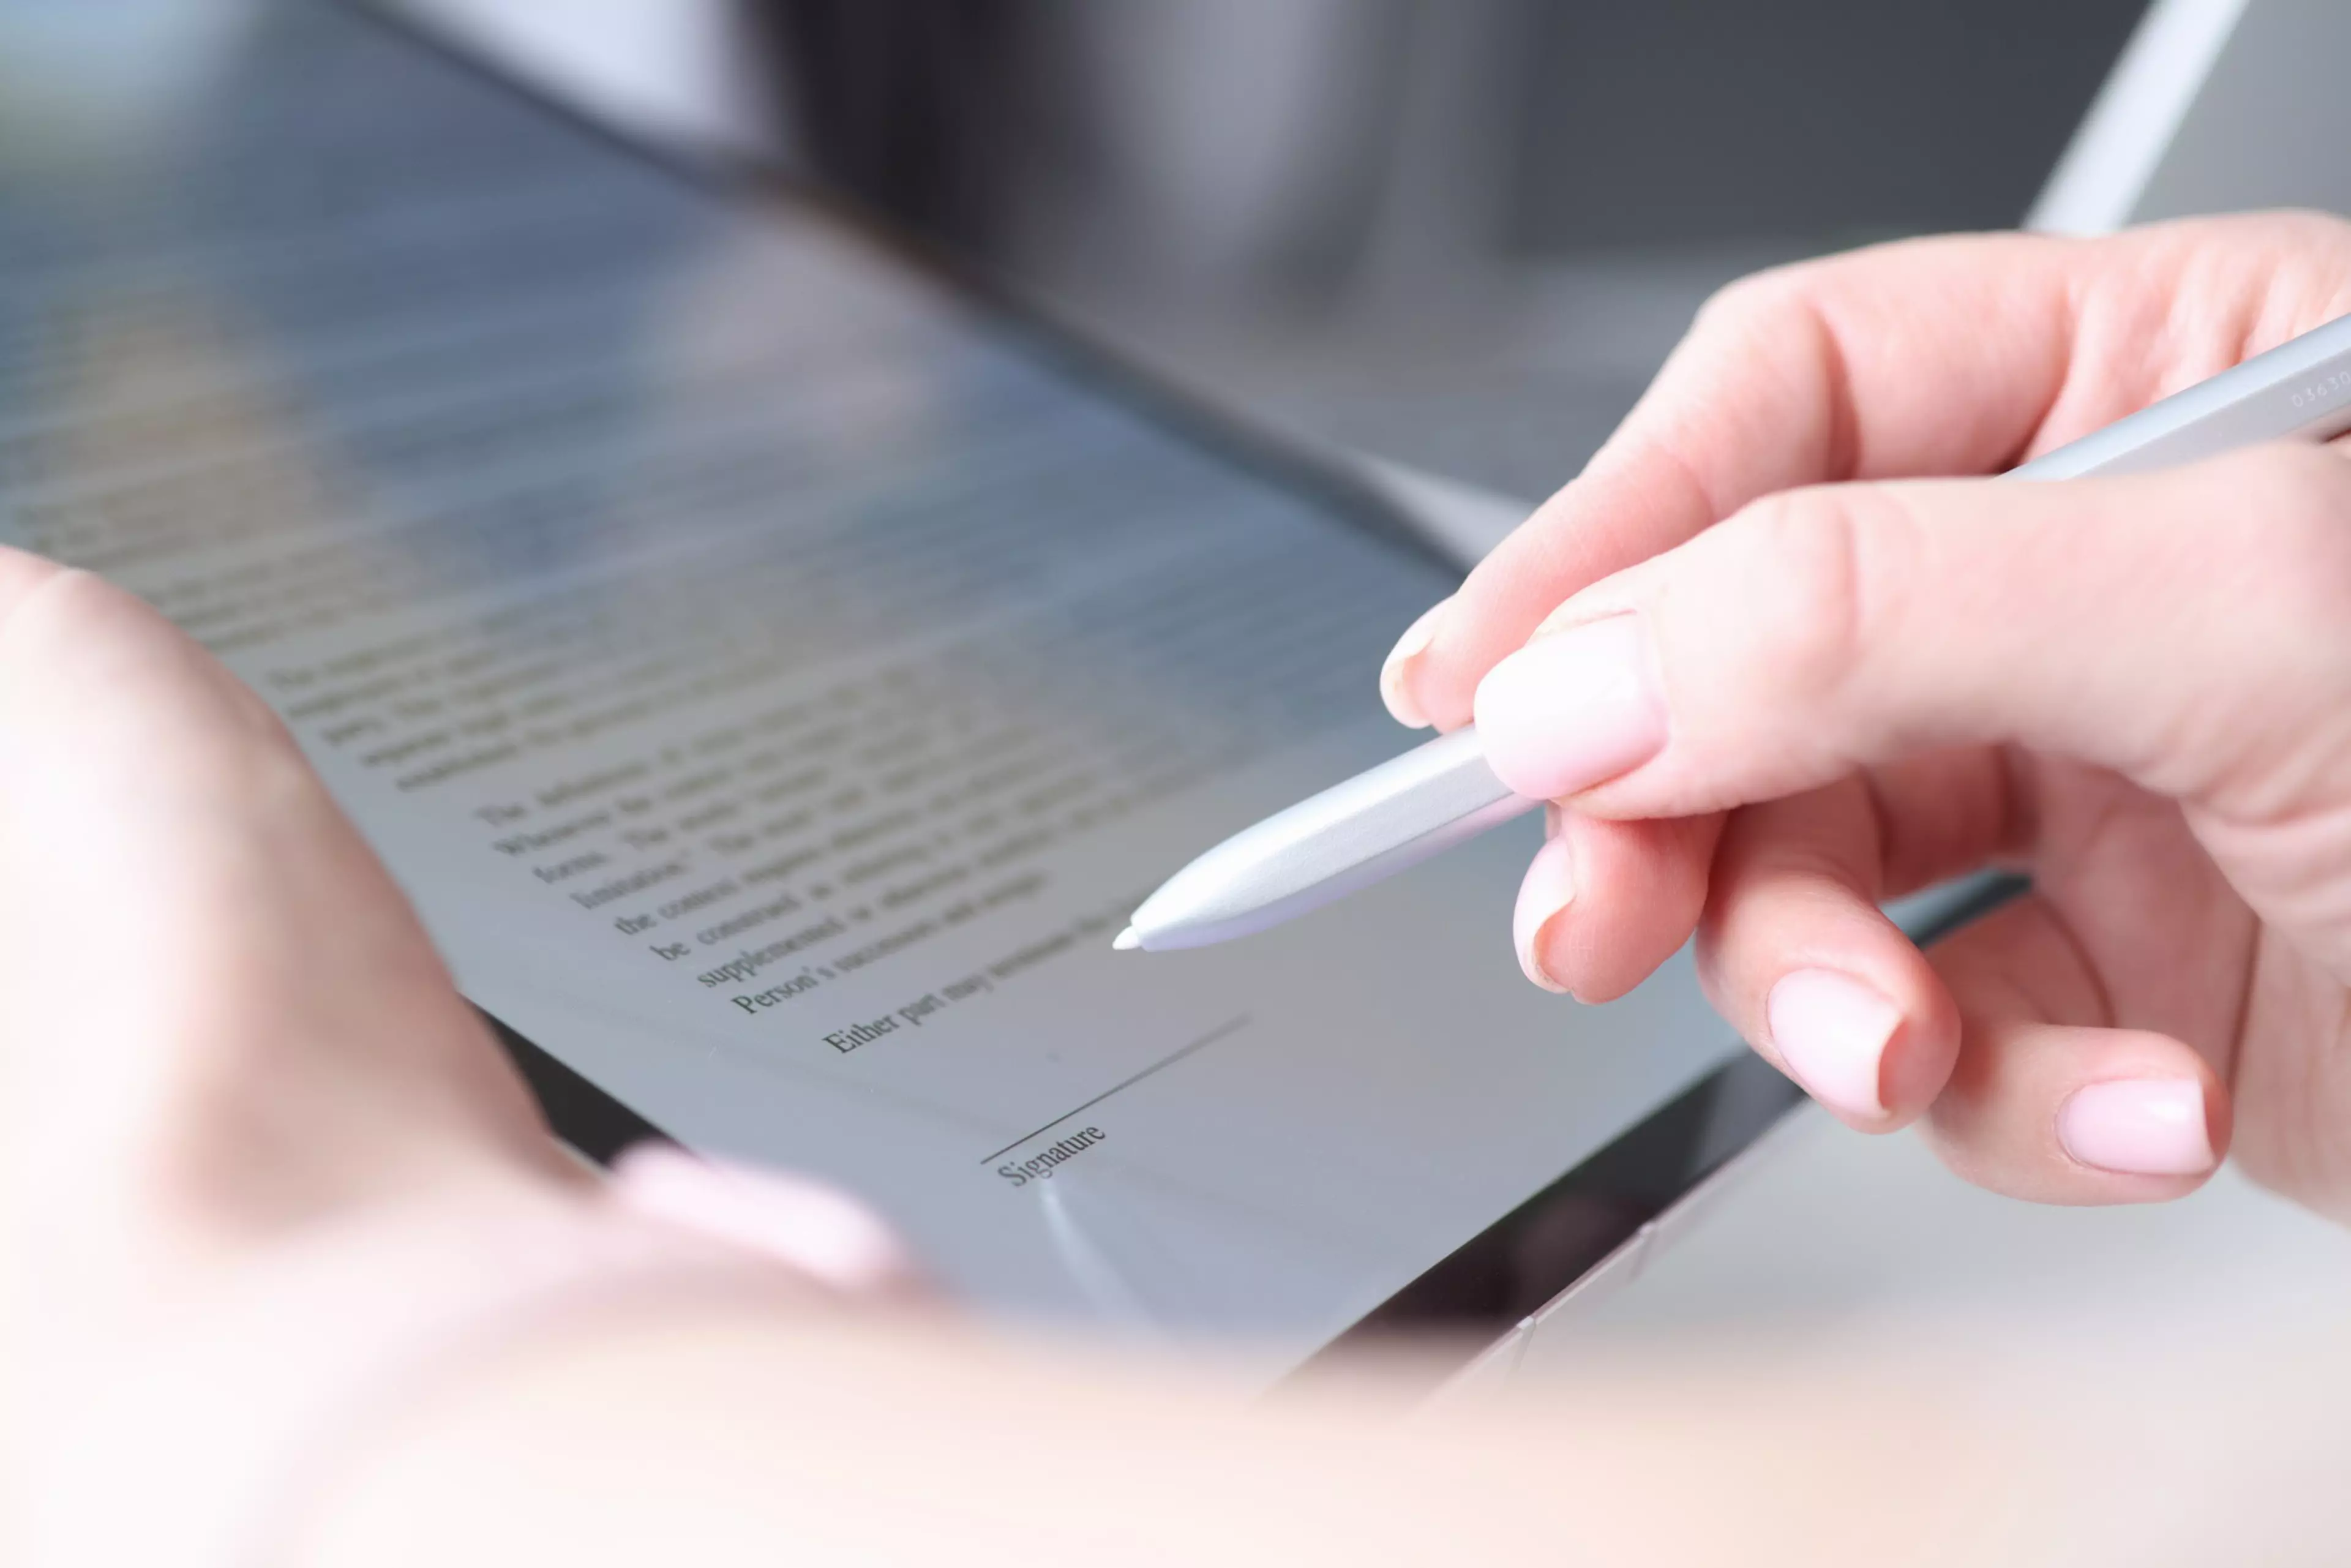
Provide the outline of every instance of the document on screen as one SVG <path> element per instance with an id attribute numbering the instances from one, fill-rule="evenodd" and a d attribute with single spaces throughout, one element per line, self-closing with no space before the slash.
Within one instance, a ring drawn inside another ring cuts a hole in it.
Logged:
<path id="1" fill-rule="evenodd" d="M 0 538 L 99 570 L 150 598 L 275 705 L 421 909 L 469 997 L 690 1146 L 820 1173 L 879 1206 L 959 1296 L 1006 1312 L 1065 1313 L 1156 1333 L 1251 1334 L 1278 1360 L 1306 1354 L 1715 1063 L 1732 1044 L 1678 965 L 1625 1003 L 1589 1010 L 1526 986 L 1510 953 L 1508 909 L 1532 831 L 1501 834 L 1294 926 L 1228 948 L 1145 957 L 1109 952 L 1127 912 L 1169 869 L 1240 824 L 1410 743 L 1378 710 L 1373 677 L 1387 641 L 1448 583 L 1411 554 L 1105 395 L 831 219 L 789 204 L 729 204 L 616 152 L 377 29 L 293 6 L 261 26 L 238 72 L 148 155 L 7 173 L 0 193 Z"/>

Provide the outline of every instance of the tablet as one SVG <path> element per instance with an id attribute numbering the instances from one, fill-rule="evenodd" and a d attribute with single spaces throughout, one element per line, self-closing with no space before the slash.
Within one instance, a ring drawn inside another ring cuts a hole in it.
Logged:
<path id="1" fill-rule="evenodd" d="M 127 74 L 0 153 L 0 538 L 107 573 L 197 635 L 275 706 L 419 908 L 467 995 L 498 1024 L 565 1136 L 599 1158 L 638 1135 L 819 1174 L 862 1196 L 903 1230 L 948 1293 L 985 1312 L 1252 1346 L 1270 1375 L 1379 1324 L 1506 1322 L 1554 1293 L 1785 1105 L 1717 1073 L 1739 1051 L 1678 959 L 1622 1002 L 1587 1009 L 1527 985 L 1509 946 L 1510 900 L 1538 829 L 1501 832 L 1334 908 L 1247 943 L 1171 956 L 1113 955 L 1126 913 L 1172 868 L 1240 825 L 1410 744 L 1379 708 L 1374 674 L 1391 639 L 1453 581 L 1372 498 L 1222 428 L 792 191 L 719 191 L 637 157 L 386 22 L 323 5 L 258 5 L 182 64 Z"/>

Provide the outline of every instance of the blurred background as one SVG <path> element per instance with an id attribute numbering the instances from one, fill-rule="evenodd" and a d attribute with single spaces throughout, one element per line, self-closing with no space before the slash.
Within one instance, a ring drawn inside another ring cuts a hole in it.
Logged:
<path id="1" fill-rule="evenodd" d="M 1510 498 L 1540 498 L 1573 472 L 1630 404 L 1707 292 L 1755 267 L 1896 235 L 2020 223 L 2145 8 L 2143 0 L 577 0 L 559 8 L 475 0 L 406 0 L 402 6 L 521 63 L 557 90 L 670 142 L 773 162 L 816 178 L 1152 365 L 1301 439 L 1402 462 Z"/>

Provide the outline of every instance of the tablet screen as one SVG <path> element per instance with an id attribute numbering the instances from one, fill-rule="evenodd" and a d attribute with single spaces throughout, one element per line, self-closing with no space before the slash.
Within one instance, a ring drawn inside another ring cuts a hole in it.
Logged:
<path id="1" fill-rule="evenodd" d="M 1679 962 L 1623 1003 L 1589 1009 L 1530 988 L 1510 956 L 1508 911 L 1537 829 L 1525 822 L 1333 908 L 1245 944 L 1174 955 L 1113 955 L 1109 942 L 1157 880 L 1231 830 L 1413 742 L 1380 711 L 1374 677 L 1385 646 L 1450 580 L 1319 498 L 1208 449 L 1072 373 L 977 306 L 809 205 L 723 199 L 621 152 L 378 24 L 308 5 L 250 13 L 197 68 L 88 101 L 0 156 L 0 538 L 100 571 L 142 593 L 219 653 L 277 707 L 417 904 L 468 995 L 496 1019 L 689 1146 L 820 1173 L 877 1205 L 958 1298 L 1006 1314 L 1072 1316 L 1154 1334 L 1246 1337 L 1276 1364 L 1305 1356 L 1718 1062 L 1732 1044 Z"/>

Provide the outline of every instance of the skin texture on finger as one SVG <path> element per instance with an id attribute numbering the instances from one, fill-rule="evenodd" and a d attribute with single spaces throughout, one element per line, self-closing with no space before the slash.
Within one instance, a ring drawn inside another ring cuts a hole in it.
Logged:
<path id="1" fill-rule="evenodd" d="M 1439 616 L 1420 627 L 1409 669 L 1393 661 L 1383 685 L 1406 697 L 1398 716 L 1450 728 L 1468 718 L 1477 682 L 1564 600 L 1611 573 L 1676 546 L 1758 497 L 1793 486 L 1854 479 L 1993 473 L 2067 442 L 2351 309 L 2351 226 L 2322 215 L 2283 214 L 2162 225 L 2086 241 L 2010 235 L 1909 240 L 1772 271 L 1733 286 L 1708 305 L 1641 402 L 1589 466 L 1481 563 Z"/>
<path id="2" fill-rule="evenodd" d="M 1882 852 L 1879 811 L 1863 780 L 1855 776 L 1825 789 L 1733 812 L 1715 860 L 1711 894 L 1699 934 L 1698 973 L 1711 1002 L 1750 1043 L 1848 1125 L 1865 1132 L 1895 1131 L 1921 1114 L 1944 1087 L 1959 1046 L 1959 1017 L 1943 984 L 1917 947 L 1880 911 Z"/>
<path id="3" fill-rule="evenodd" d="M 2230 1089 L 2201 1052 L 2179 1040 L 2145 1030 L 2113 1028 L 2104 982 L 2085 963 L 2056 911 L 2036 895 L 1999 912 L 1939 945 L 1931 956 L 1960 1012 L 1962 1048 L 1927 1124 L 1937 1152 L 1962 1177 L 1995 1191 L 2039 1202 L 2078 1205 L 2162 1201 L 2199 1186 L 2228 1152 L 2233 1131 Z"/>

